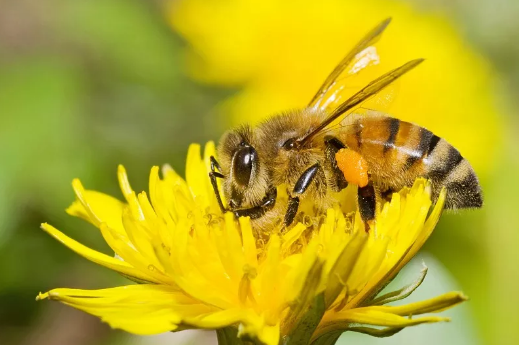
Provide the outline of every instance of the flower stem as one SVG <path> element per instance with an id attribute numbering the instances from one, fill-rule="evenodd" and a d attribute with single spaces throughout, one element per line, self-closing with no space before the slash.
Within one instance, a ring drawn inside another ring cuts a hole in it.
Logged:
<path id="1" fill-rule="evenodd" d="M 252 343 L 239 339 L 237 335 L 237 329 L 234 327 L 229 327 L 221 328 L 216 330 L 217 335 L 218 345 L 247 345 L 252 344 Z"/>

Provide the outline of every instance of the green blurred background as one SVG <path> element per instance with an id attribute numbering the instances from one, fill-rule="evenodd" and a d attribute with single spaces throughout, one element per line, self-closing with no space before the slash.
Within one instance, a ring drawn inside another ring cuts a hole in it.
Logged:
<path id="1" fill-rule="evenodd" d="M 120 285 L 124 279 L 77 256 L 38 228 L 45 221 L 56 225 L 73 238 L 106 252 L 108 248 L 95 228 L 65 214 L 64 210 L 74 198 L 69 181 L 80 176 L 85 186 L 120 196 L 115 173 L 119 162 L 127 166 L 134 190 L 146 190 L 150 166 L 169 163 L 182 173 L 186 150 L 190 143 L 217 139 L 232 121 L 216 107 L 237 89 L 203 85 L 189 79 L 185 50 L 188 44 L 169 24 L 165 9 L 166 1 L 110 0 L 64 1 L 0 0 L 0 270 L 0 344 L 205 344 L 215 340 L 211 332 L 192 332 L 145 337 L 134 336 L 112 330 L 95 318 L 58 303 L 33 301 L 37 293 L 57 287 L 98 288 Z M 498 81 L 492 97 L 503 115 L 504 129 L 499 135 L 504 143 L 482 181 L 486 197 L 486 207 L 481 211 L 444 216 L 438 229 L 420 257 L 403 274 L 402 281 L 416 270 L 423 258 L 431 273 L 415 298 L 428 297 L 454 289 L 463 290 L 472 300 L 449 314 L 455 319 L 449 324 L 415 327 L 387 340 L 374 340 L 365 336 L 344 335 L 341 343 L 448 344 L 518 344 L 519 307 L 519 220 L 518 206 L 519 124 L 517 117 L 519 78 L 519 3 L 509 0 L 448 1 L 416 0 L 412 4 L 421 11 L 446 17 L 476 53 L 488 61 Z M 474 136 L 485 137 L 484 131 Z"/>

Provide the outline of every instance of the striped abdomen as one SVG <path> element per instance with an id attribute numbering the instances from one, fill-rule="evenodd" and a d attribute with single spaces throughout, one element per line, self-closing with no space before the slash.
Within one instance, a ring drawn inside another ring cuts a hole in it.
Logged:
<path id="1" fill-rule="evenodd" d="M 444 140 L 426 129 L 416 125 L 393 118 L 379 115 L 365 116 L 352 115 L 345 131 L 337 135 L 349 148 L 359 152 L 368 163 L 372 181 L 383 189 L 388 188 L 398 190 L 405 186 L 411 186 L 417 177 L 424 177 L 432 180 L 433 196 L 436 200 L 442 187 L 446 187 L 447 195 L 445 207 L 450 209 L 465 208 L 474 208 L 482 206 L 482 197 L 479 183 L 474 171 L 468 161 L 462 157 L 458 150 Z"/>

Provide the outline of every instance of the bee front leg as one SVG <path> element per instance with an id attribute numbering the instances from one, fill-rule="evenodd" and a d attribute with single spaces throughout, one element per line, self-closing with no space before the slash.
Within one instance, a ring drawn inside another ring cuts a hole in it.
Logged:
<path id="1" fill-rule="evenodd" d="M 216 169 L 221 170 L 220 166 L 216 159 L 212 156 L 210 157 L 211 167 L 211 172 L 209 172 L 209 175 L 212 186 L 218 203 L 222 213 L 224 213 L 228 210 L 224 207 L 220 193 L 218 187 L 216 178 L 224 178 L 224 175 L 219 172 L 216 171 Z"/>
<path id="2" fill-rule="evenodd" d="M 292 223 L 297 213 L 299 207 L 300 199 L 299 197 L 305 192 L 314 180 L 320 168 L 319 162 L 306 169 L 297 181 L 289 198 L 288 203 L 287 211 L 284 218 L 284 226 L 287 227 Z"/>
<path id="3" fill-rule="evenodd" d="M 252 219 L 256 219 L 264 215 L 264 214 L 275 206 L 277 194 L 277 189 L 274 187 L 272 187 L 267 194 L 264 199 L 261 205 L 245 209 L 240 209 L 232 211 L 237 218 L 242 217 L 249 217 Z"/>

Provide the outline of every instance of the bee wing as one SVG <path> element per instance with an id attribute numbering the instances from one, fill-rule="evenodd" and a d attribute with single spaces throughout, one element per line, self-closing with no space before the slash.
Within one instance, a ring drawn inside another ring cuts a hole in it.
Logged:
<path id="1" fill-rule="evenodd" d="M 388 86 L 400 77 L 424 61 L 424 59 L 415 59 L 383 75 L 372 81 L 367 85 L 344 102 L 342 103 L 334 110 L 330 114 L 323 122 L 304 137 L 298 140 L 298 146 L 301 147 L 315 135 L 321 131 L 340 116 L 363 102 Z"/>
<path id="2" fill-rule="evenodd" d="M 326 110 L 335 108 L 342 100 L 344 91 L 347 87 L 345 82 L 350 81 L 352 76 L 356 75 L 361 71 L 368 67 L 379 63 L 379 58 L 374 44 L 379 40 L 382 34 L 391 21 L 391 18 L 387 18 L 374 28 L 354 46 L 351 50 L 335 68 L 327 78 L 309 103 L 309 107 Z"/>

